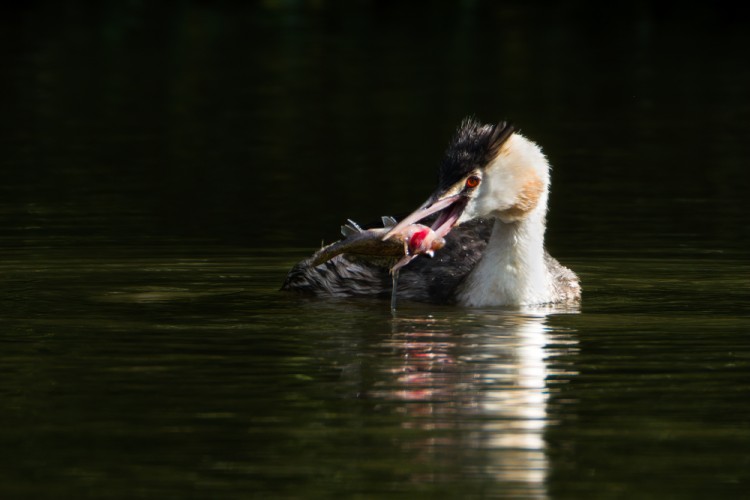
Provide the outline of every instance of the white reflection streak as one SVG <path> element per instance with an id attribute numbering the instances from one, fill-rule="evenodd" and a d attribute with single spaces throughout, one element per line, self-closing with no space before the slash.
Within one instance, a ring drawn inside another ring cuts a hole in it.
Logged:
<path id="1" fill-rule="evenodd" d="M 518 323 L 510 328 L 513 340 L 512 353 L 513 361 L 510 367 L 505 363 L 488 364 L 486 373 L 480 385 L 488 387 L 479 403 L 482 414 L 492 418 L 485 425 L 483 434 L 489 439 L 483 445 L 497 455 L 490 472 L 500 481 L 534 483 L 542 486 L 546 479 L 548 464 L 543 437 L 547 422 L 547 406 L 548 394 L 546 386 L 546 379 L 548 372 L 545 349 L 548 342 L 544 316 L 518 316 Z M 485 346 L 492 347 L 507 352 L 509 345 Z"/>

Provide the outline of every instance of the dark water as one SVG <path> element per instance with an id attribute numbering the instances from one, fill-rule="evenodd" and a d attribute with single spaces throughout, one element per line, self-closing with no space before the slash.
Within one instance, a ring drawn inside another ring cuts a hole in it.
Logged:
<path id="1" fill-rule="evenodd" d="M 746 11 L 721 4 L 692 10 L 683 5 L 538 9 L 520 4 L 465 2 L 432 6 L 384 2 L 270 2 L 252 3 L 105 3 L 94 9 L 75 3 L 35 3 L 0 15 L 1 48 L 0 321 L 0 494 L 4 498 L 674 498 L 741 497 L 750 491 L 750 289 L 748 176 L 750 108 L 749 26 Z M 584 301 L 579 309 L 542 311 L 455 308 L 403 303 L 394 318 L 385 301 L 317 300 L 278 292 L 288 267 L 336 234 L 344 218 L 366 221 L 412 209 L 433 189 L 436 164 L 452 130 L 466 113 L 488 120 L 510 118 L 543 146 L 554 167 L 547 245 L 584 280 Z"/>

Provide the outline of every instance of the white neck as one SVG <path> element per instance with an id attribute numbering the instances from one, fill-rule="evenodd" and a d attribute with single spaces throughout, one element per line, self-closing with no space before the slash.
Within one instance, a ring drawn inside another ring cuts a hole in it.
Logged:
<path id="1" fill-rule="evenodd" d="M 553 301 L 553 289 L 551 276 L 545 263 L 544 239 L 546 201 L 528 217 L 518 221 L 507 223 L 495 218 L 493 231 L 482 258 L 466 279 L 457 301 L 463 306 L 529 305 L 542 304 Z"/>

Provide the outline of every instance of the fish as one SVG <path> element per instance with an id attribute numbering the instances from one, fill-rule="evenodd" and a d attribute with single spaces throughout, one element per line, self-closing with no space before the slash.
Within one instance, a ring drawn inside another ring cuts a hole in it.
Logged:
<path id="1" fill-rule="evenodd" d="M 382 228 L 363 229 L 356 223 L 350 219 L 341 228 L 341 233 L 344 238 L 321 248 L 310 259 L 312 266 L 318 266 L 339 255 L 344 254 L 378 260 L 385 259 L 390 268 L 392 279 L 391 311 L 395 313 L 399 270 L 410 263 L 416 258 L 423 255 L 433 257 L 435 253 L 444 247 L 447 241 L 430 227 L 417 223 L 409 224 L 395 231 L 392 230 L 398 225 L 396 219 L 386 216 L 381 218 L 383 224 Z"/>
<path id="2" fill-rule="evenodd" d="M 421 255 L 432 257 L 434 253 L 445 246 L 445 239 L 437 235 L 434 230 L 421 224 L 411 224 L 385 238 L 396 224 L 396 220 L 391 217 L 382 217 L 383 228 L 362 229 L 356 222 L 350 220 L 340 229 L 344 238 L 321 248 L 311 258 L 311 265 L 317 266 L 341 254 L 382 258 L 398 259 L 391 268 L 392 273 L 405 266 L 415 258 Z"/>

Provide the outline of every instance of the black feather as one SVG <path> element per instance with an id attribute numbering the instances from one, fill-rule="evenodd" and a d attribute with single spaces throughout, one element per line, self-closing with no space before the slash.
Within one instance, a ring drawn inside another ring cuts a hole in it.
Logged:
<path id="1" fill-rule="evenodd" d="M 460 125 L 454 137 L 446 151 L 439 170 L 439 190 L 445 190 L 461 180 L 474 170 L 485 166 L 495 158 L 503 144 L 507 141 L 514 131 L 513 125 L 504 121 L 495 125 L 483 124 L 470 117 L 464 119 Z"/>

